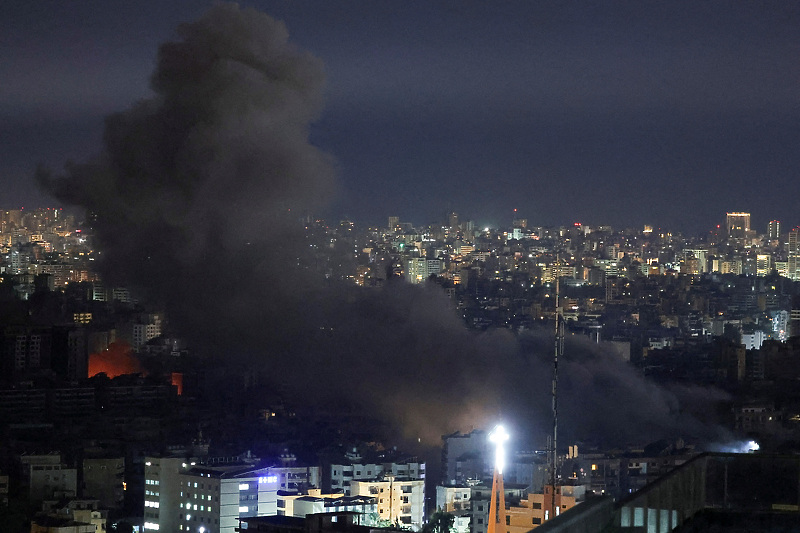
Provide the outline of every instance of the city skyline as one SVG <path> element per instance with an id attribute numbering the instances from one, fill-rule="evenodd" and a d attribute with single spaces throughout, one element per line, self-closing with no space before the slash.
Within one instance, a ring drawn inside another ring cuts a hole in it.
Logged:
<path id="1" fill-rule="evenodd" d="M 796 150 L 798 109 L 796 55 L 800 41 L 797 7 L 714 4 L 661 5 L 618 2 L 607 5 L 536 3 L 508 3 L 501 8 L 474 3 L 347 4 L 308 2 L 242 2 L 285 22 L 291 43 L 321 59 L 327 77 L 319 116 L 309 127 L 311 143 L 333 158 L 337 182 L 320 215 L 375 224 L 391 213 L 416 224 L 437 219 L 453 209 L 483 225 L 503 225 L 515 208 L 534 225 L 563 225 L 575 222 L 636 227 L 646 224 L 697 234 L 723 222 L 721 212 L 740 210 L 752 213 L 752 227 L 760 232 L 771 219 L 782 220 L 785 229 L 797 224 L 792 192 L 800 164 Z M 0 198 L 5 205 L 45 205 L 50 199 L 36 188 L 32 177 L 39 162 L 58 172 L 66 160 L 85 161 L 100 150 L 103 118 L 153 94 L 147 86 L 159 42 L 173 39 L 176 24 L 193 20 L 208 8 L 208 2 L 186 0 L 171 5 L 115 9 L 102 3 L 13 5 L 4 7 L 4 79 L 10 80 L 0 91 L 3 147 L 0 168 L 6 187 Z"/>

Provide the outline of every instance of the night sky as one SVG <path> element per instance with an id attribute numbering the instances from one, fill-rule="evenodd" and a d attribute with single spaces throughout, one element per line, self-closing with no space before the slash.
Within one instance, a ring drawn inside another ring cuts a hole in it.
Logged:
<path id="1" fill-rule="evenodd" d="M 481 224 L 509 225 L 514 208 L 536 226 L 582 222 L 635 228 L 647 223 L 698 234 L 723 221 L 726 210 L 750 211 L 755 229 L 764 232 L 768 219 L 781 219 L 787 228 L 800 222 L 800 2 L 524 2 L 242 1 L 286 23 L 292 43 L 323 60 L 327 80 L 324 110 L 311 129 L 311 142 L 335 158 L 338 183 L 336 195 L 320 213 L 333 219 L 346 216 L 363 223 L 383 223 L 389 214 L 418 224 L 441 221 L 450 209 Z M 141 0 L 134 2 L 41 0 L 0 3 L 0 207 L 57 205 L 37 188 L 32 176 L 39 162 L 59 171 L 66 160 L 84 161 L 100 151 L 104 117 L 153 96 L 149 84 L 159 43 L 175 38 L 177 24 L 197 19 L 212 3 L 198 0 Z"/>

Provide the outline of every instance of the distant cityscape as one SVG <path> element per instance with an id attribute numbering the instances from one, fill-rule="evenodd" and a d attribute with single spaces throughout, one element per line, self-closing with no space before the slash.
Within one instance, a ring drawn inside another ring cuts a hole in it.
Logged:
<path id="1" fill-rule="evenodd" d="M 376 413 L 340 412 L 322 405 L 311 409 L 249 386 L 258 380 L 246 372 L 229 378 L 245 395 L 212 390 L 212 375 L 223 372 L 196 355 L 192 340 L 173 326 L 167 313 L 142 297 L 138 287 L 110 284 L 103 275 L 101 254 L 90 219 L 51 208 L 0 211 L 0 364 L 0 530 L 40 532 L 153 531 L 214 533 L 287 527 L 285 520 L 317 515 L 355 526 L 429 531 L 434 516 L 448 515 L 452 533 L 488 533 L 491 504 L 493 460 L 487 437 L 490 427 L 468 427 L 444 435 L 436 453 L 401 438 Z M 691 237 L 648 226 L 635 230 L 579 224 L 562 227 L 533 226 L 520 217 L 501 228 L 480 227 L 452 212 L 435 224 L 419 228 L 390 215 L 384 227 L 361 227 L 350 221 L 300 220 L 309 253 L 297 261 L 324 279 L 369 290 L 400 282 L 441 291 L 467 330 L 551 331 L 557 314 L 563 316 L 567 335 L 584 337 L 655 383 L 708 387 L 721 391 L 713 416 L 736 444 L 710 451 L 800 454 L 800 227 L 785 227 L 776 219 L 763 228 L 751 228 L 750 213 L 731 212 L 707 234 Z M 588 438 L 549 450 L 549 441 L 511 449 L 505 471 L 506 533 L 524 533 L 556 517 L 548 511 L 556 501 L 559 514 L 601 496 L 626 497 L 709 449 L 687 437 L 618 446 Z M 550 484 L 552 452 L 557 456 L 557 490 Z"/>

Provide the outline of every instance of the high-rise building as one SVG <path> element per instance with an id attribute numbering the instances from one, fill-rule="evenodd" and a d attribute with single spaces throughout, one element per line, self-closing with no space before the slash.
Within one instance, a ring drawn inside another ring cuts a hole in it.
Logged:
<path id="1" fill-rule="evenodd" d="M 775 240 L 780 238 L 781 232 L 781 225 L 780 221 L 776 220 L 769 221 L 768 230 L 768 238 L 771 240 Z"/>
<path id="2" fill-rule="evenodd" d="M 797 255 L 800 251 L 800 226 L 789 231 L 788 236 L 788 253 L 791 255 Z"/>
<path id="3" fill-rule="evenodd" d="M 459 219 L 458 214 L 454 212 L 450 212 L 448 215 L 448 226 L 451 230 L 458 229 L 459 227 Z"/>
<path id="4" fill-rule="evenodd" d="M 757 267 L 756 275 L 762 277 L 771 274 L 774 269 L 774 263 L 772 255 L 768 254 L 758 254 L 757 257 L 756 269 Z"/>
<path id="5" fill-rule="evenodd" d="M 738 212 L 729 212 L 727 215 L 727 233 L 729 237 L 736 238 L 744 238 L 750 230 L 750 213 Z"/>

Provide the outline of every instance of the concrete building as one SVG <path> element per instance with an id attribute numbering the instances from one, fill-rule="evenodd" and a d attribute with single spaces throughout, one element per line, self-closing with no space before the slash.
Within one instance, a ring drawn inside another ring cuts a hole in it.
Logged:
<path id="1" fill-rule="evenodd" d="M 9 475 L 0 474 L 0 505 L 6 506 L 8 505 L 9 483 Z"/>
<path id="2" fill-rule="evenodd" d="M 453 513 L 469 509 L 471 496 L 472 486 L 443 486 L 441 485 L 436 487 L 436 508 L 448 513 Z"/>
<path id="3" fill-rule="evenodd" d="M 756 275 L 762 277 L 770 275 L 775 268 L 775 266 L 772 255 L 768 254 L 758 254 L 756 260 Z"/>
<path id="4" fill-rule="evenodd" d="M 325 513 L 336 513 L 345 512 L 359 515 L 356 520 L 356 524 L 373 526 L 377 525 L 377 498 L 361 496 L 345 496 L 341 493 L 335 494 L 322 494 L 321 489 L 310 489 L 307 494 L 299 493 L 288 493 L 284 491 L 279 491 L 277 505 L 278 509 L 277 513 L 282 516 L 305 517 L 312 514 Z"/>
<path id="5" fill-rule="evenodd" d="M 757 330 L 751 333 L 743 333 L 741 336 L 741 342 L 747 350 L 759 349 L 768 336 L 763 331 Z"/>
<path id="6" fill-rule="evenodd" d="M 377 498 L 377 513 L 381 520 L 387 521 L 391 524 L 417 531 L 421 529 L 425 519 L 424 498 L 424 480 L 414 480 L 395 478 L 388 476 L 382 481 L 352 481 L 351 486 L 351 495 Z"/>
<path id="7" fill-rule="evenodd" d="M 450 485 L 463 484 L 469 479 L 483 479 L 489 471 L 486 460 L 488 456 L 487 447 L 488 440 L 484 430 L 473 430 L 469 433 L 465 434 L 458 432 L 443 436 L 442 475 L 442 481 Z"/>
<path id="8" fill-rule="evenodd" d="M 132 325 L 131 344 L 134 350 L 139 350 L 150 340 L 161 335 L 161 327 L 160 323 L 138 323 Z"/>
<path id="9" fill-rule="evenodd" d="M 552 486 L 545 486 L 544 493 L 533 493 L 521 500 L 519 506 L 510 506 L 507 511 L 508 521 L 507 533 L 525 533 L 531 529 L 537 527 L 552 518 L 551 511 L 555 502 L 555 515 L 557 516 L 576 505 L 576 500 L 574 496 L 564 494 L 563 487 L 558 486 L 554 492 Z"/>
<path id="10" fill-rule="evenodd" d="M 354 495 L 350 489 L 352 482 L 356 480 L 373 480 L 380 479 L 385 475 L 390 475 L 401 478 L 424 480 L 426 475 L 426 463 L 413 460 L 393 462 L 371 463 L 361 463 L 360 459 L 336 464 L 331 464 L 330 469 L 331 480 L 330 487 L 332 492 L 340 491 L 347 495 Z"/>
<path id="11" fill-rule="evenodd" d="M 183 494 L 180 475 L 190 464 L 184 457 L 147 457 L 145 461 L 144 478 L 145 487 L 144 498 L 144 524 L 146 530 L 169 531 L 178 531 L 179 521 L 183 514 L 181 498 Z"/>
<path id="12" fill-rule="evenodd" d="M 234 533 L 240 517 L 264 516 L 277 514 L 278 477 L 270 472 L 270 468 L 255 468 L 249 464 L 199 465 L 187 460 L 176 458 L 149 458 L 145 464 L 145 530 L 158 531 L 201 531 L 205 533 Z"/>
<path id="13" fill-rule="evenodd" d="M 776 240 L 780 239 L 781 233 L 781 222 L 777 220 L 773 220 L 769 222 L 767 235 L 769 240 Z"/>
<path id="14" fill-rule="evenodd" d="M 470 533 L 486 533 L 488 528 L 490 512 L 491 484 L 487 485 L 481 484 L 472 486 L 471 500 L 472 518 L 470 526 Z M 504 498 L 508 505 L 514 505 L 515 502 L 520 502 L 527 492 L 527 487 L 520 485 L 508 483 L 504 483 L 503 487 L 504 491 Z"/>
<path id="15" fill-rule="evenodd" d="M 795 456 L 773 456 L 765 454 L 702 454 L 623 499 L 596 498 L 565 512 L 541 527 L 542 533 L 611 533 L 637 531 L 746 531 L 755 533 L 777 531 L 795 531 L 800 520 L 797 501 L 796 481 L 800 472 L 800 460 Z M 775 489 L 786 486 L 789 490 Z"/>
<path id="16" fill-rule="evenodd" d="M 455 533 L 470 533 L 472 515 L 471 504 L 471 486 L 441 486 L 436 486 L 436 509 L 450 514 L 454 516 L 453 529 Z"/>
<path id="17" fill-rule="evenodd" d="M 108 510 L 103 509 L 98 500 L 94 499 L 71 499 L 66 501 L 44 501 L 42 508 L 49 518 L 70 520 L 75 522 L 76 527 L 82 527 L 83 524 L 91 525 L 94 529 L 89 530 L 98 533 L 107 531 L 106 527 Z M 62 529 L 54 529 L 60 533 Z M 51 527 L 50 531 L 54 531 Z"/>
<path id="18" fill-rule="evenodd" d="M 745 238 L 750 231 L 750 213 L 738 212 L 729 212 L 727 215 L 727 235 L 732 238 Z"/>
<path id="19" fill-rule="evenodd" d="M 270 467 L 271 475 L 277 476 L 278 480 L 278 490 L 289 491 L 302 491 L 320 488 L 320 468 L 317 466 L 275 466 Z"/>
<path id="20" fill-rule="evenodd" d="M 124 481 L 125 459 L 122 455 L 118 457 L 84 457 L 82 466 L 83 478 L 83 497 L 97 498 L 99 507 L 105 509 L 114 509 L 121 508 L 124 502 Z"/>

